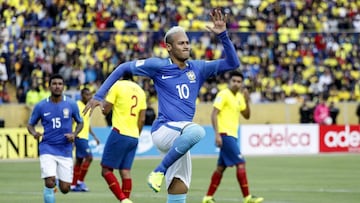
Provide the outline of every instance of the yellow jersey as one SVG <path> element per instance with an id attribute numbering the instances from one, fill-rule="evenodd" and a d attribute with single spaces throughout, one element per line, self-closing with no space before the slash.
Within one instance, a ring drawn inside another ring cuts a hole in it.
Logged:
<path id="1" fill-rule="evenodd" d="M 230 136 L 238 137 L 238 130 L 239 126 L 240 112 L 246 109 L 246 104 L 245 99 L 242 93 L 238 92 L 234 95 L 229 88 L 225 88 L 227 89 L 222 90 L 217 94 L 213 104 L 213 107 L 218 108 L 219 112 L 217 116 L 218 124 L 218 129 L 219 133 L 225 133 Z"/>
<path id="2" fill-rule="evenodd" d="M 118 129 L 121 134 L 129 136 L 138 138 L 139 136 L 138 120 L 139 116 L 141 110 L 146 110 L 147 106 L 146 101 L 146 95 L 142 88 L 137 84 L 131 81 L 125 80 L 120 80 L 115 83 L 110 89 L 105 99 L 108 102 L 113 104 L 112 125 L 114 128 Z"/>
<path id="3" fill-rule="evenodd" d="M 87 139 L 89 138 L 90 122 L 90 114 L 88 113 L 85 115 L 82 113 L 85 107 L 85 104 L 80 100 L 78 100 L 77 103 L 77 105 L 79 109 L 80 115 L 83 120 L 83 127 L 82 129 L 77 136 L 78 138 Z M 76 124 L 77 123 L 73 123 L 73 131 L 75 130 Z"/>

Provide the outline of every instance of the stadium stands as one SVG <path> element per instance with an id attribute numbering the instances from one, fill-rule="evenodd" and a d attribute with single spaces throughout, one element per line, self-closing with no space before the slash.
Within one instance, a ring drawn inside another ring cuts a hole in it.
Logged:
<path id="1" fill-rule="evenodd" d="M 7 79 L 1 80 L 1 102 L 24 102 L 24 97 L 34 84 L 37 90 L 45 96 L 48 76 L 53 73 L 60 73 L 65 77 L 69 92 L 75 91 L 85 85 L 95 89 L 118 64 L 127 60 L 152 56 L 168 57 L 162 39 L 165 30 L 174 25 L 180 25 L 191 31 L 189 35 L 192 46 L 192 57 L 210 59 L 221 57 L 222 49 L 215 37 L 203 30 L 208 21 L 208 14 L 213 7 L 222 7 L 229 15 L 230 34 L 242 63 L 240 68 L 246 77 L 245 84 L 251 91 L 253 103 L 262 102 L 274 102 L 299 103 L 306 97 L 315 102 L 319 94 L 328 94 L 331 101 L 360 101 L 360 70 L 359 45 L 360 15 L 359 10 L 360 0 L 328 0 L 324 1 L 312 0 L 279 0 L 234 0 L 230 1 L 212 0 L 179 1 L 149 0 L 134 1 L 112 0 L 99 1 L 93 0 L 42 0 L 36 1 L 14 0 L 10 1 L 0 0 L 0 66 L 5 64 L 6 68 Z M 227 75 L 209 80 L 203 87 L 199 96 L 199 101 L 207 102 L 212 100 L 217 92 L 226 83 Z M 156 94 L 150 80 L 138 76 L 137 80 L 155 101 Z M 17 95 L 9 98 L 9 95 Z"/>

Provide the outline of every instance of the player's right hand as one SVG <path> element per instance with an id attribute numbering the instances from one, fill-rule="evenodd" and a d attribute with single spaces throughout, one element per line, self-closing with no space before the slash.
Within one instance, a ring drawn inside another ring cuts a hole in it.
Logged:
<path id="1" fill-rule="evenodd" d="M 221 148 L 222 146 L 222 138 L 220 134 L 217 134 L 215 139 L 215 143 L 217 147 Z"/>
<path id="2" fill-rule="evenodd" d="M 38 140 L 42 135 L 42 133 L 38 132 L 37 132 L 33 135 L 34 137 L 34 138 Z"/>
<path id="3" fill-rule="evenodd" d="M 246 101 L 247 102 L 251 101 L 250 100 L 250 96 L 249 91 L 247 88 L 243 88 L 242 90 L 242 94 L 243 94 Z"/>
<path id="4" fill-rule="evenodd" d="M 90 109 L 90 116 L 91 116 L 93 111 L 95 108 L 95 107 L 103 105 L 101 104 L 103 103 L 95 99 L 91 99 L 86 105 L 82 113 L 85 115 L 86 115 L 86 114 Z"/>

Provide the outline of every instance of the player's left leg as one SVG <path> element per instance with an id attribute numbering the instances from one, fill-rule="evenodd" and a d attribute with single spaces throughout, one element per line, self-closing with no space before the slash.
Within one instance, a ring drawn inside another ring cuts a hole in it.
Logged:
<path id="1" fill-rule="evenodd" d="M 243 195 L 243 197 L 247 197 L 249 194 L 249 188 L 247 178 L 245 166 L 245 163 L 241 163 L 236 166 L 236 176 L 241 190 Z"/>
<path id="2" fill-rule="evenodd" d="M 54 156 L 56 157 L 57 165 L 57 177 L 59 181 L 59 188 L 62 193 L 65 194 L 69 192 L 73 177 L 73 159 L 70 157 Z"/>
<path id="3" fill-rule="evenodd" d="M 197 143 L 205 136 L 205 131 L 200 125 L 193 123 L 180 123 L 172 122 L 162 127 L 157 131 L 153 133 L 153 139 L 158 148 L 163 152 L 167 152 L 165 156 L 160 163 L 155 169 L 148 177 L 148 184 L 155 192 L 159 192 L 161 187 L 163 177 L 166 173 L 167 169 L 175 162 L 186 153 Z M 163 139 L 165 135 L 171 138 L 164 145 Z M 183 126 L 176 126 L 177 123 Z M 172 123 L 175 126 L 171 126 Z"/>
<path id="4" fill-rule="evenodd" d="M 244 199 L 244 203 L 260 203 L 265 199 L 262 197 L 258 197 L 251 195 L 249 191 L 249 187 L 246 173 L 245 162 L 244 163 L 238 164 L 236 167 L 236 173 L 237 179 L 243 195 Z"/>
<path id="5" fill-rule="evenodd" d="M 129 198 L 132 190 L 132 179 L 130 174 L 130 170 L 125 169 L 121 169 L 120 171 L 119 169 L 120 176 L 122 180 L 122 190 L 126 197 Z"/>
<path id="6" fill-rule="evenodd" d="M 121 163 L 119 167 L 119 170 L 120 176 L 122 180 L 122 184 L 121 188 L 126 197 L 129 198 L 132 190 L 132 180 L 130 170 L 131 172 L 132 165 L 135 158 L 138 142 L 138 138 L 134 139 L 134 138 L 129 137 L 127 138 L 126 147 L 126 152 L 123 153 L 123 158 Z"/>
<path id="7" fill-rule="evenodd" d="M 81 138 L 77 138 L 75 141 L 76 149 L 76 163 L 74 167 L 74 177 L 72 185 L 76 185 L 75 190 L 79 190 L 85 192 L 89 191 L 89 190 L 84 181 L 86 175 L 93 159 L 88 140 L 86 139 Z M 74 178 L 75 179 L 77 180 L 75 182 Z"/>
<path id="8" fill-rule="evenodd" d="M 80 177 L 81 170 L 80 170 L 82 162 L 83 162 L 83 158 L 81 158 L 77 157 L 75 161 L 73 173 L 73 179 L 71 185 L 71 191 L 77 192 L 81 191 L 80 187 L 77 186 L 77 182 L 79 179 L 79 175 Z"/>
<path id="9" fill-rule="evenodd" d="M 39 160 L 40 158 L 41 177 L 44 181 L 43 197 L 44 203 L 55 203 L 55 192 L 56 186 L 55 182 L 56 170 L 56 165 L 57 165 L 55 157 L 52 155 L 46 154 L 44 155 L 40 155 Z"/>
<path id="10" fill-rule="evenodd" d="M 167 201 L 167 203 L 185 203 L 186 201 L 186 194 L 168 194 Z"/>
<path id="11" fill-rule="evenodd" d="M 79 176 L 77 182 L 77 184 L 81 190 L 81 191 L 85 191 L 85 192 L 89 191 L 89 190 L 84 181 L 87 174 L 89 168 L 93 159 L 92 155 L 91 154 L 89 155 L 83 159 L 82 163 L 81 163 Z"/>
<path id="12" fill-rule="evenodd" d="M 167 203 L 185 203 L 186 201 L 187 194 L 188 190 L 188 186 L 179 178 L 176 178 L 174 177 L 169 186 L 168 189 Z"/>
<path id="13" fill-rule="evenodd" d="M 121 189 L 120 185 L 117 178 L 116 177 L 113 172 L 113 170 L 112 168 L 104 167 L 103 165 L 102 170 L 102 175 L 105 180 L 107 183 L 109 187 L 109 188 L 118 200 L 122 201 L 123 200 L 128 198 L 126 196 Z"/>
<path id="14" fill-rule="evenodd" d="M 190 152 L 188 152 L 172 165 L 169 167 L 165 176 L 166 187 L 168 192 L 167 203 L 185 203 L 186 201 L 188 189 L 190 187 L 192 170 L 192 166 Z"/>
<path id="15" fill-rule="evenodd" d="M 44 179 L 45 183 L 45 186 L 43 192 L 44 203 L 55 203 L 55 178 L 53 175 L 52 177 L 48 177 Z"/>

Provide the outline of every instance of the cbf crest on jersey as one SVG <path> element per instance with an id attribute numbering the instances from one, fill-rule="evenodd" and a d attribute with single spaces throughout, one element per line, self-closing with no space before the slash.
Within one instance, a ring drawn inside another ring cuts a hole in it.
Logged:
<path id="1" fill-rule="evenodd" d="M 191 70 L 192 71 L 188 71 L 186 74 L 188 78 L 190 81 L 190 83 L 195 83 L 196 81 L 196 77 L 195 73 Z"/>
<path id="2" fill-rule="evenodd" d="M 70 112 L 68 108 L 64 108 L 63 111 L 63 117 L 65 118 L 69 118 L 69 112 Z"/>

